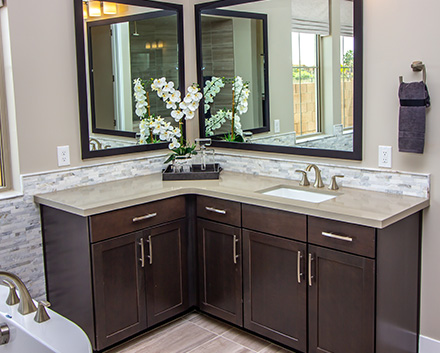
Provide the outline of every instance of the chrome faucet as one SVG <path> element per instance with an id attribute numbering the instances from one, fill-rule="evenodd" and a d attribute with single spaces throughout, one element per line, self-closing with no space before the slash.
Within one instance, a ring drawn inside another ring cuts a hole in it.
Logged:
<path id="1" fill-rule="evenodd" d="M 310 164 L 306 167 L 305 171 L 308 172 L 313 168 L 315 172 L 315 181 L 313 185 L 316 188 L 320 188 L 324 187 L 324 184 L 321 177 L 321 172 L 319 168 L 314 164 Z"/>
<path id="2" fill-rule="evenodd" d="M 0 271 L 0 278 L 3 277 L 8 279 L 14 282 L 19 292 L 20 297 L 20 301 L 18 309 L 18 312 L 23 315 L 26 315 L 33 312 L 38 311 L 35 305 L 27 288 L 20 278 L 16 275 L 12 273 L 4 271 Z"/>

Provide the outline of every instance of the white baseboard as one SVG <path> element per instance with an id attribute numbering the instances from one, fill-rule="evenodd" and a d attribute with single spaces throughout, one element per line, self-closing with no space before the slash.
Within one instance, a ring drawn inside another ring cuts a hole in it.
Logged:
<path id="1" fill-rule="evenodd" d="M 440 352 L 440 341 L 424 336 L 420 335 L 419 342 L 419 353 L 436 353 Z"/>

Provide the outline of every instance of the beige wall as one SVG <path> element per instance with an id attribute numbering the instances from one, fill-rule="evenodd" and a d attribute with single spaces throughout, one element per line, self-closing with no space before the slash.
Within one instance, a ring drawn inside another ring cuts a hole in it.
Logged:
<path id="1" fill-rule="evenodd" d="M 440 141 L 438 137 L 440 130 L 440 99 L 440 48 L 436 43 L 440 10 L 440 2 L 429 0 L 419 0 L 416 9 L 412 0 L 364 0 L 364 156 L 362 162 L 356 162 L 335 160 L 334 163 L 367 167 L 377 167 L 378 145 L 393 145 L 393 169 L 417 172 L 432 173 L 432 199 L 430 209 L 425 212 L 423 246 L 421 325 L 421 334 L 440 340 L 440 283 L 439 279 L 440 261 L 440 238 L 437 234 L 440 223 L 440 165 L 439 161 Z M 127 156 L 98 159 L 84 162 L 80 159 L 73 10 L 73 0 L 21 0 L 8 2 L 10 25 L 12 66 L 18 139 L 18 149 L 21 173 L 38 172 L 57 169 L 56 156 L 56 145 L 70 145 L 72 167 L 104 161 L 129 158 Z M 410 63 L 415 60 L 423 60 L 427 66 L 428 83 L 433 105 L 427 116 L 427 139 L 425 153 L 420 155 L 397 152 L 398 86 L 398 76 L 403 75 L 407 81 L 420 79 L 420 74 L 410 72 Z M 192 0 L 183 0 L 185 17 L 185 53 L 186 84 L 196 82 L 196 68 Z M 192 140 L 197 134 L 198 128 L 195 120 L 189 123 L 189 136 Z M 315 160 L 318 164 L 321 159 L 308 157 L 292 157 L 298 160 Z"/>

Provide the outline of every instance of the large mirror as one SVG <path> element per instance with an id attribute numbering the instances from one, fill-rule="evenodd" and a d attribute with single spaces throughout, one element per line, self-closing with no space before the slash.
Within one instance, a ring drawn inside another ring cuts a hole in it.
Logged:
<path id="1" fill-rule="evenodd" d="M 144 137 L 143 132 L 147 124 L 167 124 L 169 129 L 179 129 L 179 125 L 171 116 L 171 111 L 164 100 L 151 88 L 152 80 L 165 77 L 167 82 L 172 82 L 172 91 L 182 91 L 184 85 L 182 5 L 140 0 L 121 0 L 110 2 L 74 0 L 77 49 L 78 79 L 81 137 L 82 158 L 88 158 L 166 148 L 168 144 L 159 134 Z"/>
<path id="2" fill-rule="evenodd" d="M 262 151 L 361 160 L 362 156 L 362 0 L 222 0 L 196 5 L 196 30 L 198 69 L 198 82 L 205 90 L 205 109 L 200 109 L 200 135 L 213 137 L 213 146 Z"/>

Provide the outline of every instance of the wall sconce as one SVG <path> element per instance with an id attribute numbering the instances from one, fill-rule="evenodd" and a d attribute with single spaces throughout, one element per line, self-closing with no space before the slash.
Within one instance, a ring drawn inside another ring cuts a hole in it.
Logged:
<path id="1" fill-rule="evenodd" d="M 145 47 L 147 49 L 151 49 L 151 45 L 150 42 L 146 42 Z"/>
<path id="2" fill-rule="evenodd" d="M 157 43 L 157 48 L 163 48 L 164 46 L 164 42 L 161 40 L 160 39 Z"/>
<path id="3" fill-rule="evenodd" d="M 152 49 L 157 49 L 157 42 L 153 42 L 151 46 Z"/>
<path id="4" fill-rule="evenodd" d="M 100 17 L 101 15 L 101 2 L 99 1 L 90 1 L 88 4 L 89 17 Z"/>

